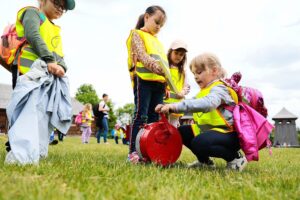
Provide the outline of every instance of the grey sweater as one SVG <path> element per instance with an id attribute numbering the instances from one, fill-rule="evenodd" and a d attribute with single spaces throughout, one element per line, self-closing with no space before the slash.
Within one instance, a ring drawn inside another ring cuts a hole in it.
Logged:
<path id="1" fill-rule="evenodd" d="M 202 98 L 194 99 L 190 99 L 184 100 L 178 103 L 175 103 L 175 108 L 174 112 L 178 113 L 187 112 L 193 113 L 200 112 L 205 112 L 203 113 L 209 112 L 217 108 L 222 104 L 232 105 L 236 105 L 230 94 L 226 86 L 222 85 L 218 85 L 214 87 L 213 87 L 208 95 Z M 225 119 L 231 124 L 233 124 L 233 117 L 232 112 L 229 111 L 225 109 L 220 110 Z"/>

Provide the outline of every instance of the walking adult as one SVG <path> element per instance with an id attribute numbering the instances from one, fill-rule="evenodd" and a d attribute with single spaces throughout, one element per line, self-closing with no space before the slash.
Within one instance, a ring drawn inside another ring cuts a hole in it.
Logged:
<path id="1" fill-rule="evenodd" d="M 106 144 L 108 144 L 107 140 L 108 128 L 108 122 L 109 116 L 108 111 L 110 110 L 107 104 L 108 100 L 109 102 L 109 97 L 108 95 L 104 93 L 102 96 L 103 99 L 102 100 L 99 104 L 98 110 L 99 112 L 98 123 L 98 131 L 96 135 L 97 139 L 97 143 L 101 143 L 100 142 L 101 135 L 103 135 L 105 145 Z"/>

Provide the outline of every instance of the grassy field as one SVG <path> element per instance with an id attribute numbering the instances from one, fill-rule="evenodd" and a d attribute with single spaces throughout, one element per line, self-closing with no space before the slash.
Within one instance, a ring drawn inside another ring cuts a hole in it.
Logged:
<path id="1" fill-rule="evenodd" d="M 185 164 L 195 159 L 188 150 L 184 149 L 178 163 L 170 168 L 163 168 L 153 165 L 131 165 L 125 162 L 127 155 L 127 146 L 114 144 L 112 139 L 108 145 L 102 144 L 96 144 L 95 138 L 91 138 L 91 144 L 81 144 L 79 137 L 67 137 L 64 141 L 55 146 L 50 146 L 48 158 L 40 162 L 39 166 L 8 166 L 3 164 L 5 155 L 4 147 L 5 137 L 0 135 L 0 199 L 44 199 L 143 199 L 164 199 L 168 200 L 177 199 L 300 199 L 300 149 L 273 149 L 273 155 L 269 157 L 268 150 L 260 151 L 261 162 L 251 162 L 242 173 L 224 170 L 226 163 L 220 159 L 215 159 L 217 170 L 201 169 L 187 169 Z"/>

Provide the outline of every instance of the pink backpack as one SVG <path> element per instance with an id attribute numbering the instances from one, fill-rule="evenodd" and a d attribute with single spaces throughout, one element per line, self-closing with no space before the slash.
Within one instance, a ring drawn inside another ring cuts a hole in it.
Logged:
<path id="1" fill-rule="evenodd" d="M 25 37 L 21 38 L 18 38 L 17 35 L 16 28 L 15 24 L 10 24 L 5 27 L 3 34 L 0 39 L 0 55 L 1 59 L 5 61 L 3 64 L 6 69 L 11 70 L 9 66 L 11 65 L 17 51 L 26 41 Z"/>
<path id="2" fill-rule="evenodd" d="M 82 112 L 80 112 L 75 118 L 75 124 L 79 126 L 82 124 Z"/>
<path id="3" fill-rule="evenodd" d="M 240 102 L 243 102 L 247 104 L 253 108 L 258 112 L 265 117 L 267 117 L 268 113 L 267 109 L 264 104 L 264 101 L 262 93 L 258 90 L 253 88 L 241 86 L 239 85 L 238 84 L 242 77 L 241 73 L 239 72 L 237 72 L 233 74 L 230 79 L 225 79 L 225 81 L 223 81 L 226 85 L 232 88 L 237 94 Z"/>

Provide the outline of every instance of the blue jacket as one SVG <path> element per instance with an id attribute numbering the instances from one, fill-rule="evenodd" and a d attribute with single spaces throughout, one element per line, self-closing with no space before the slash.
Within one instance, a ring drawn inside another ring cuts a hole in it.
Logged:
<path id="1" fill-rule="evenodd" d="M 19 77 L 16 87 L 13 91 L 12 96 L 7 108 L 7 115 L 10 128 L 8 132 L 9 139 L 12 151 L 6 155 L 6 162 L 11 163 L 16 162 L 22 164 L 37 163 L 40 157 L 45 157 L 48 153 L 49 136 L 54 127 L 66 134 L 72 123 L 72 109 L 71 100 L 69 92 L 69 85 L 67 77 L 58 78 L 49 73 L 48 72 L 46 63 L 38 59 L 33 64 L 29 72 Z"/>

